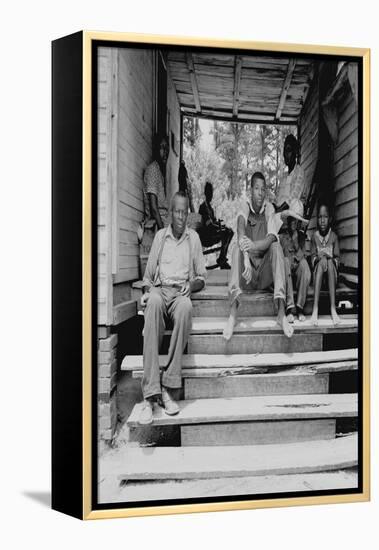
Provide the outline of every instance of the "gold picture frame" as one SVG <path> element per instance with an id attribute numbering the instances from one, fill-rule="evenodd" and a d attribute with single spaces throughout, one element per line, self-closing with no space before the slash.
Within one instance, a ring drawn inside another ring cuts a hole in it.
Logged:
<path id="1" fill-rule="evenodd" d="M 82 453 L 66 471 L 76 470 L 75 480 L 81 480 L 79 491 L 70 504 L 63 488 L 68 478 L 61 468 L 65 460 L 60 457 L 69 441 L 58 435 L 53 436 L 53 508 L 84 519 L 96 519 L 248 509 L 368 501 L 370 497 L 370 50 L 366 48 L 355 48 L 246 41 L 231 41 L 215 39 L 105 32 L 84 31 L 75 35 L 75 49 L 66 54 L 65 38 L 55 41 L 53 48 L 53 63 L 58 71 L 81 51 L 82 58 L 76 60 L 82 75 L 82 115 L 81 214 L 81 235 L 75 237 L 80 243 L 82 262 L 80 274 L 81 288 L 80 320 L 82 346 L 78 351 L 76 368 L 80 370 L 80 378 L 72 382 L 81 394 L 80 408 L 81 414 L 79 430 L 75 435 L 75 441 L 80 442 Z M 94 343 L 94 305 L 93 294 L 96 283 L 93 278 L 94 261 L 92 244 L 94 228 L 93 163 L 93 118 L 94 114 L 93 93 L 94 45 L 123 46 L 126 42 L 130 47 L 145 44 L 149 47 L 156 45 L 175 47 L 202 48 L 237 50 L 250 50 L 267 53 L 306 54 L 314 56 L 354 57 L 362 64 L 362 116 L 360 123 L 362 143 L 361 172 L 363 176 L 361 206 L 361 226 L 362 233 L 361 264 L 363 280 L 359 281 L 362 292 L 361 327 L 362 334 L 361 349 L 362 356 L 361 373 L 361 444 L 362 454 L 359 465 L 362 473 L 360 492 L 300 496 L 231 500 L 227 498 L 214 502 L 204 502 L 183 504 L 141 505 L 137 507 L 119 506 L 94 507 L 93 450 L 93 427 L 94 419 L 93 364 L 96 347 Z M 53 74 L 53 137 L 56 143 L 56 149 L 53 144 L 53 189 L 61 185 L 58 172 L 59 162 L 54 173 L 54 154 L 58 155 L 57 148 L 61 143 L 58 129 L 54 130 L 54 114 L 61 106 L 58 99 L 54 101 L 58 86 Z M 63 365 L 58 357 L 65 345 L 55 333 L 57 352 L 53 364 L 53 397 L 55 384 L 62 380 Z M 61 417 L 64 406 L 56 396 L 53 402 L 53 430 L 57 433 L 62 421 Z M 59 214 L 55 214 L 56 234 L 53 245 L 58 248 L 60 244 Z M 57 291 L 68 282 L 56 271 L 55 284 Z M 59 305 L 53 305 L 53 320 L 58 314 Z M 58 212 L 58 203 L 54 212 Z"/>

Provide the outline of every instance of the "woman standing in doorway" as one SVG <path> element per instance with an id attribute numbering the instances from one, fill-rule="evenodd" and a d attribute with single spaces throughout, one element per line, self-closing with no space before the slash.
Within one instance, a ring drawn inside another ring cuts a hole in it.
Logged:
<path id="1" fill-rule="evenodd" d="M 166 184 L 166 167 L 169 151 L 169 146 L 167 136 L 155 135 L 153 142 L 153 162 L 147 166 L 144 176 L 144 188 L 145 208 L 146 220 L 155 220 L 158 230 L 168 224 L 168 202 Z"/>
<path id="2" fill-rule="evenodd" d="M 299 163 L 299 146 L 298 141 L 293 134 L 288 134 L 285 139 L 283 154 L 285 163 L 287 167 L 287 173 L 280 183 L 276 195 L 276 205 L 278 209 L 287 209 L 282 206 L 286 203 L 288 208 L 293 209 L 293 204 L 291 207 L 291 201 L 300 200 L 304 205 L 304 191 L 305 183 L 304 172 Z"/>

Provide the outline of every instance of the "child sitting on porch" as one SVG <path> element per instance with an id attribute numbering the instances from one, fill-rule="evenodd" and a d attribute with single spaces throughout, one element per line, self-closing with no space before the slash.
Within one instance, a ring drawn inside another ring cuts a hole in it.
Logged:
<path id="1" fill-rule="evenodd" d="M 340 320 L 336 310 L 335 302 L 338 273 L 339 255 L 340 256 L 338 238 L 336 233 L 332 231 L 330 223 L 331 221 L 329 209 L 327 205 L 321 202 L 318 207 L 317 220 L 317 229 L 312 236 L 311 241 L 311 260 L 313 269 L 314 285 L 314 302 L 311 323 L 318 325 L 318 307 L 321 287 L 323 282 L 327 280 L 329 291 L 331 316 L 334 324 L 338 324 Z"/>
<path id="2" fill-rule="evenodd" d="M 286 311 L 289 322 L 294 322 L 294 313 L 296 313 L 299 321 L 305 322 L 304 308 L 311 279 L 311 272 L 305 256 L 305 233 L 299 228 L 300 223 L 296 218 L 287 217 L 287 228 L 284 232 L 280 234 L 280 241 L 283 251 L 285 262 L 287 282 L 286 305 Z M 295 284 L 297 293 L 296 305 L 295 306 L 293 285 Z"/>

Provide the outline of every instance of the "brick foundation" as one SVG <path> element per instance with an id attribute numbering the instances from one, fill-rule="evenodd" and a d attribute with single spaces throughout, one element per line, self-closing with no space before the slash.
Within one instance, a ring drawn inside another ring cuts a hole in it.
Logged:
<path id="1" fill-rule="evenodd" d="M 117 421 L 117 407 L 116 403 L 117 395 L 117 345 L 118 339 L 117 334 L 110 334 L 104 330 L 99 330 L 98 347 L 98 427 L 99 438 L 109 442 L 112 439 L 115 432 Z M 100 338 L 103 334 L 106 338 Z"/>

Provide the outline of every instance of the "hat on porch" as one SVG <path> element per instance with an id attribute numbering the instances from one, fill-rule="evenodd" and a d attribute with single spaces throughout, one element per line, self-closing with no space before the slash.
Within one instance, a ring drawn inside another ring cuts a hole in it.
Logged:
<path id="1" fill-rule="evenodd" d="M 298 199 L 292 199 L 289 204 L 289 206 L 290 216 L 299 220 L 305 223 L 308 223 L 308 220 L 305 220 L 303 216 L 304 214 L 304 207 L 302 202 Z"/>

